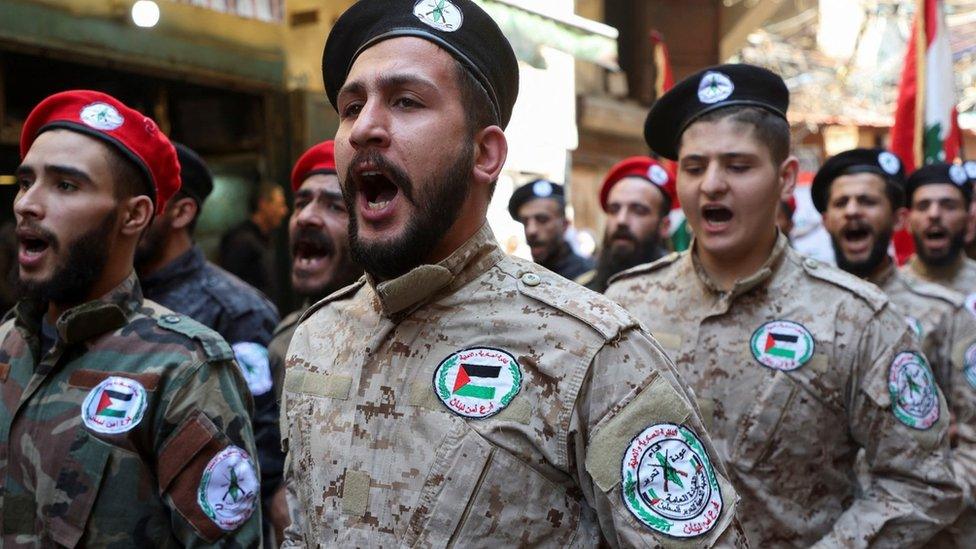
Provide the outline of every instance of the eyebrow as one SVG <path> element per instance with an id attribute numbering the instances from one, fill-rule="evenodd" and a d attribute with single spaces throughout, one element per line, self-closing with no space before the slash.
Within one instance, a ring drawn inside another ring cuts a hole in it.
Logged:
<path id="1" fill-rule="evenodd" d="M 327 199 L 336 200 L 342 200 L 342 196 L 341 192 L 325 190 L 317 192 L 307 189 L 296 191 L 295 198 L 309 199 L 310 200 L 314 198 L 318 195 Z"/>
<path id="2" fill-rule="evenodd" d="M 43 167 L 45 172 L 51 172 L 58 175 L 75 179 L 88 183 L 92 183 L 90 176 L 84 171 L 69 166 L 52 164 L 48 164 Z M 33 174 L 36 172 L 32 167 L 21 164 L 15 171 L 15 175 L 19 176 Z"/>
<path id="3" fill-rule="evenodd" d="M 413 86 L 417 86 L 427 88 L 433 90 L 437 90 L 437 85 L 432 81 L 426 78 L 412 74 L 399 73 L 380 76 L 377 82 L 377 86 L 381 89 L 399 88 Z M 341 88 L 336 98 L 339 98 L 346 94 L 363 95 L 366 90 L 365 84 L 359 81 L 354 81 L 346 84 Z"/>

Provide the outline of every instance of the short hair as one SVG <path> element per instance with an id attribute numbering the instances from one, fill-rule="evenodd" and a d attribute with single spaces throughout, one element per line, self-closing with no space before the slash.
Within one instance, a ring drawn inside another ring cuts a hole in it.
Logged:
<path id="1" fill-rule="evenodd" d="M 482 129 L 494 125 L 500 125 L 500 119 L 487 92 L 484 87 L 460 61 L 454 59 L 455 75 L 460 94 L 460 102 L 465 115 L 465 121 L 469 138 Z M 498 181 L 493 181 L 489 187 L 489 198 L 493 196 Z"/>
<path id="2" fill-rule="evenodd" d="M 280 186 L 269 182 L 261 182 L 255 190 L 249 196 L 248 203 L 249 213 L 252 214 L 257 212 L 260 203 L 271 199 L 275 192 L 283 192 Z"/>
<path id="3" fill-rule="evenodd" d="M 157 199 L 155 190 L 150 183 L 145 171 L 138 166 L 134 161 L 112 147 L 106 146 L 109 151 L 108 158 L 109 169 L 113 175 L 114 183 L 113 191 L 116 198 L 122 200 L 136 196 L 143 195 L 149 196 L 155 205 Z"/>
<path id="4" fill-rule="evenodd" d="M 693 122 L 717 122 L 724 119 L 729 118 L 736 122 L 750 125 L 754 128 L 756 137 L 759 142 L 766 146 L 774 163 L 778 165 L 783 163 L 788 157 L 790 153 L 791 139 L 789 123 L 780 116 L 762 108 L 751 106 L 738 105 L 720 109 L 707 113 Z"/>

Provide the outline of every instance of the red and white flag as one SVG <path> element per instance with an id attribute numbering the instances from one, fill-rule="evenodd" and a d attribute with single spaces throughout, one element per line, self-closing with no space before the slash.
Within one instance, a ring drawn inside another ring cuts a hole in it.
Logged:
<path id="1" fill-rule="evenodd" d="M 909 39 L 900 85 L 894 124 L 891 133 L 891 149 L 902 159 L 907 175 L 923 164 L 944 161 L 951 162 L 958 157 L 961 140 L 957 119 L 955 84 L 952 56 L 945 17 L 944 0 L 916 0 L 917 9 Z M 914 244 L 907 231 L 902 231 L 893 238 L 898 262 L 903 263 L 914 251 Z"/>

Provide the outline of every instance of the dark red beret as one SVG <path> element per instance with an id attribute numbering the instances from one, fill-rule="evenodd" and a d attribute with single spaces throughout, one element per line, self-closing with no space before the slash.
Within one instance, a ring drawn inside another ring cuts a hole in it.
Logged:
<path id="1" fill-rule="evenodd" d="M 641 156 L 627 158 L 614 165 L 604 179 L 599 196 L 601 207 L 606 211 L 609 194 L 613 186 L 622 179 L 629 177 L 637 177 L 643 179 L 659 189 L 670 201 L 672 207 L 678 206 L 678 202 L 674 177 L 665 166 L 649 157 Z"/>
<path id="2" fill-rule="evenodd" d="M 336 166 L 334 156 L 334 140 L 327 140 L 308 149 L 297 161 L 292 171 L 291 178 L 291 186 L 293 191 L 297 191 L 308 177 L 315 174 L 336 174 Z"/>
<path id="3" fill-rule="evenodd" d="M 163 212 L 167 201 L 181 188 L 180 169 L 175 148 L 170 141 L 158 128 L 154 121 L 139 112 L 128 107 L 115 98 L 101 92 L 85 90 L 72 90 L 54 94 L 41 101 L 31 112 L 24 124 L 20 141 L 20 154 L 23 159 L 38 135 L 47 130 L 62 128 L 85 134 L 100 140 L 113 147 L 133 162 L 144 174 L 152 188 L 149 193 L 155 204 L 157 213 Z"/>

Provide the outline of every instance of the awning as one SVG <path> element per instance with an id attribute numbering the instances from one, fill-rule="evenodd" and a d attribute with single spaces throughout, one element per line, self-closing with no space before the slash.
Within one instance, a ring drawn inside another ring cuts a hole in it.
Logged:
<path id="1" fill-rule="evenodd" d="M 545 62 L 539 47 L 546 46 L 569 54 L 577 59 L 593 63 L 611 70 L 620 70 L 617 61 L 617 30 L 607 25 L 571 14 L 557 14 L 522 6 L 511 0 L 474 0 L 494 19 L 511 43 L 518 58 L 536 68 L 545 68 Z"/>

